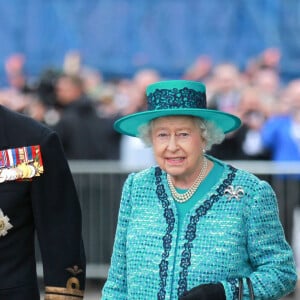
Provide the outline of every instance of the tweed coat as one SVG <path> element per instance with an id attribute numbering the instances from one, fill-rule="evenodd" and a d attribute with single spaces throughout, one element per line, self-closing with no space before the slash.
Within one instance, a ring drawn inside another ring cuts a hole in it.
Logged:
<path id="1" fill-rule="evenodd" d="M 1 212 L 0 221 L 2 225 L 6 223 L 6 227 L 1 227 L 0 242 L 0 299 L 11 300 L 40 300 L 37 280 L 35 250 L 35 234 L 37 234 L 42 258 L 46 294 L 45 299 L 65 300 L 82 299 L 85 279 L 85 257 L 81 233 L 81 211 L 72 176 L 56 133 L 36 121 L 21 114 L 11 111 L 0 105 L 0 145 L 1 155 L 5 153 L 6 149 L 13 149 L 35 145 L 39 145 L 42 158 L 43 172 L 40 176 L 18 180 L 5 180 L 0 183 L 0 206 Z M 4 165 L 0 169 L 0 175 L 3 175 Z"/>
<path id="2" fill-rule="evenodd" d="M 112 299 L 117 300 L 132 299 L 177 299 L 183 292 L 203 283 L 221 282 L 224 287 L 227 299 L 238 299 L 238 278 L 251 277 L 256 299 L 278 299 L 294 289 L 297 278 L 292 250 L 285 240 L 283 229 L 279 220 L 276 196 L 268 183 L 245 171 L 236 169 L 219 161 L 225 167 L 222 176 L 209 192 L 201 198 L 189 213 L 184 218 L 181 232 L 178 232 L 178 214 L 166 180 L 166 174 L 158 167 L 153 167 L 137 173 L 130 174 L 124 184 L 112 258 L 107 281 L 104 286 L 102 300 Z M 244 288 L 244 300 L 249 298 L 248 288 Z"/>

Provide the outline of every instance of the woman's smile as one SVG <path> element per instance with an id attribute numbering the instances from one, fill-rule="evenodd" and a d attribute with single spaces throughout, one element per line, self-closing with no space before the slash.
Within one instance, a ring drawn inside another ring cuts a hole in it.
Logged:
<path id="1" fill-rule="evenodd" d="M 166 160 L 169 164 L 174 165 L 182 164 L 182 162 L 186 159 L 183 157 L 166 157 Z"/>

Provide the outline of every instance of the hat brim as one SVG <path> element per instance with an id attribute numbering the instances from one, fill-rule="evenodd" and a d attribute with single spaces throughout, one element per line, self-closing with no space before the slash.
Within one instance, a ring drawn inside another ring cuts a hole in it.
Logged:
<path id="1" fill-rule="evenodd" d="M 181 108 L 177 109 L 164 109 L 152 111 L 146 111 L 133 114 L 123 117 L 118 120 L 114 123 L 114 129 L 120 133 L 131 136 L 136 137 L 140 134 L 138 130 L 140 126 L 146 124 L 152 120 L 157 118 L 169 116 L 192 116 L 201 118 L 208 121 L 214 122 L 217 127 L 221 129 L 224 133 L 228 133 L 235 130 L 239 128 L 241 124 L 241 120 L 236 116 L 221 111 L 206 109 L 186 109 Z"/>

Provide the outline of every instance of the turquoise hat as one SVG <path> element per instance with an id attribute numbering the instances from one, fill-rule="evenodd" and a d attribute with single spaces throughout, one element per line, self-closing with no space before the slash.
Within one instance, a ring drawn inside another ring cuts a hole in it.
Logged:
<path id="1" fill-rule="evenodd" d="M 206 100 L 206 90 L 204 84 L 199 82 L 183 80 L 168 80 L 154 83 L 148 86 L 146 90 L 148 109 L 145 111 L 132 114 L 123 117 L 117 120 L 114 124 L 114 129 L 123 134 L 136 137 L 139 133 L 139 127 L 154 119 L 161 117 L 181 115 L 193 116 L 214 122 L 217 127 L 221 129 L 225 134 L 235 130 L 240 127 L 241 121 L 237 116 L 217 110 L 207 109 Z"/>

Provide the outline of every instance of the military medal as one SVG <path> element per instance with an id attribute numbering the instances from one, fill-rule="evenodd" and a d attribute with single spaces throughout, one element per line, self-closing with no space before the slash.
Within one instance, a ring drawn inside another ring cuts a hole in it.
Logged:
<path id="1" fill-rule="evenodd" d="M 38 144 L 33 146 L 21 147 L 12 149 L 2 150 L 0 152 L 0 183 L 7 181 L 22 180 L 29 180 L 35 176 L 39 176 L 44 172 L 41 154 L 40 147 Z"/>
<path id="2" fill-rule="evenodd" d="M 9 221 L 10 219 L 6 216 L 4 215 L 2 210 L 0 208 L 0 237 L 3 236 L 4 236 L 9 232 L 7 231 L 13 227 L 11 223 Z"/>

